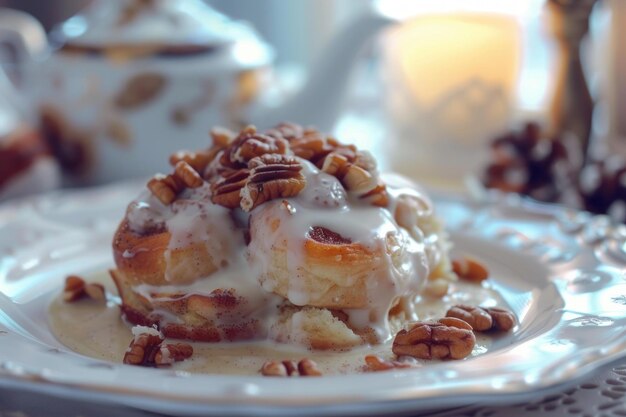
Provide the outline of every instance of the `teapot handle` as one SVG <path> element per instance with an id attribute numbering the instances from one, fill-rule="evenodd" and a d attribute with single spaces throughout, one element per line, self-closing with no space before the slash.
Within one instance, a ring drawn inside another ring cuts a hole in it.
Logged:
<path id="1" fill-rule="evenodd" d="M 43 53 L 47 47 L 47 38 L 46 33 L 43 27 L 37 19 L 27 13 L 12 9 L 6 8 L 0 8 L 0 65 L 7 64 L 1 59 L 3 54 L 8 54 L 10 61 L 16 64 L 15 68 L 3 68 L 9 71 L 9 76 L 13 79 L 19 78 L 24 66 L 28 64 L 37 56 Z"/>

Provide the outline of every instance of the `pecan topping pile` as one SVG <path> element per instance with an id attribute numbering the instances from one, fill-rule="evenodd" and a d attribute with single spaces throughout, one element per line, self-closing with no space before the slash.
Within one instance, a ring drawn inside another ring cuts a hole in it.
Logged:
<path id="1" fill-rule="evenodd" d="M 104 286 L 98 283 L 91 283 L 87 284 L 84 279 L 76 275 L 71 275 L 66 278 L 65 285 L 63 292 L 63 300 L 66 302 L 74 302 L 83 299 L 90 299 L 98 301 L 102 301 L 106 300 L 106 292 Z"/>
<path id="2" fill-rule="evenodd" d="M 507 332 L 511 330 L 516 325 L 516 319 L 512 312 L 505 309 L 492 307 L 493 308 L 487 308 L 462 305 L 455 305 L 447 311 L 446 316 L 460 319 L 471 325 L 474 330 L 482 332 L 491 330 Z"/>
<path id="3" fill-rule="evenodd" d="M 193 355 L 193 349 L 191 345 L 183 343 L 171 344 L 164 344 L 164 336 L 159 332 L 152 328 L 137 326 L 133 330 L 137 332 L 125 354 L 123 359 L 123 363 L 132 365 L 143 366 L 169 366 L 175 362 L 187 359 Z"/>
<path id="4" fill-rule="evenodd" d="M 444 318 L 437 321 L 421 322 L 415 322 L 406 330 L 402 330 L 397 333 L 393 341 L 392 352 L 399 356 L 405 355 L 420 359 L 463 359 L 471 353 L 475 345 L 476 340 L 470 325 L 462 320 L 454 318 Z"/>
<path id="5" fill-rule="evenodd" d="M 385 186 L 379 179 L 374 159 L 369 153 L 358 151 L 354 145 L 344 145 L 316 130 L 289 123 L 284 123 L 261 133 L 253 126 L 246 127 L 237 134 L 225 129 L 215 129 L 210 132 L 213 142 L 212 148 L 197 152 L 177 152 L 170 157 L 170 163 L 174 168 L 174 173 L 167 175 L 157 175 L 149 181 L 148 188 L 165 205 L 171 204 L 185 188 L 197 188 L 208 182 L 211 189 L 213 203 L 232 209 L 239 207 L 248 212 L 263 203 L 278 198 L 286 198 L 298 195 L 305 188 L 306 180 L 302 172 L 302 159 L 308 160 L 322 171 L 335 176 L 349 193 L 372 205 L 386 207 L 389 202 Z"/>
<path id="6" fill-rule="evenodd" d="M 306 358 L 301 360 L 297 363 L 291 360 L 285 360 L 280 362 L 276 361 L 268 361 L 264 363 L 261 369 L 261 374 L 264 376 L 285 377 L 292 376 L 322 376 L 322 374 L 317 367 L 317 364 L 312 360 Z"/>

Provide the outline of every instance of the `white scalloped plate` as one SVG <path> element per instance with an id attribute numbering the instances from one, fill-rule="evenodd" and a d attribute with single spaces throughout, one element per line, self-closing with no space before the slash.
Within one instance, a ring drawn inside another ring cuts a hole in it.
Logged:
<path id="1" fill-rule="evenodd" d="M 97 272 L 113 264 L 109 245 L 116 224 L 123 215 L 126 204 L 136 195 L 141 185 L 128 183 L 108 187 L 78 191 L 64 191 L 10 203 L 0 208 L 0 387 L 12 387 L 62 397 L 117 404 L 174 415 L 239 414 L 272 415 L 366 415 L 462 405 L 473 402 L 492 403 L 522 399 L 545 389 L 577 379 L 593 369 L 623 356 L 626 346 L 626 226 L 613 227 L 605 218 L 497 195 L 478 205 L 457 197 L 443 196 L 436 199 L 438 212 L 445 219 L 457 251 L 476 255 L 488 263 L 495 285 L 521 321 L 515 334 L 496 339 L 488 352 L 462 361 L 434 363 L 417 369 L 381 373 L 289 379 L 188 374 L 171 370 L 148 369 L 98 361 L 72 352 L 57 341 L 48 329 L 46 313 L 49 300 L 60 290 L 65 274 Z"/>

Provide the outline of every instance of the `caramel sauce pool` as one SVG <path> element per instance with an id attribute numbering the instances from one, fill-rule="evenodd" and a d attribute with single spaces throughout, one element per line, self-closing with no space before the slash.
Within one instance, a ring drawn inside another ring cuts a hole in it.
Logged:
<path id="1" fill-rule="evenodd" d="M 317 362 L 319 369 L 325 374 L 344 374 L 364 371 L 364 355 L 375 354 L 387 359 L 394 358 L 391 349 L 391 341 L 381 345 L 359 347 L 347 352 L 321 351 L 314 351 L 269 341 L 255 341 L 257 342 L 215 343 L 190 342 L 194 350 L 192 358 L 172 365 L 173 369 L 195 373 L 242 375 L 257 375 L 263 363 L 268 360 L 280 360 L 309 358 Z M 104 284 L 109 294 L 109 303 L 84 299 L 73 303 L 65 303 L 60 293 L 49 306 L 49 322 L 52 332 L 61 343 L 73 351 L 86 356 L 120 364 L 132 338 L 131 325 L 121 318 L 119 307 L 111 300 L 116 298 L 116 290 L 107 273 L 100 273 L 85 277 L 87 282 L 98 282 Z M 416 310 L 420 320 L 435 319 L 443 317 L 450 306 L 456 304 L 499 306 L 506 307 L 506 303 L 496 291 L 487 287 L 458 281 L 452 285 L 450 294 L 442 299 L 424 298 L 418 302 Z M 489 351 L 492 338 L 476 333 L 477 341 L 471 356 L 481 355 Z M 436 361 L 415 360 L 418 366 L 425 366 Z M 167 338 L 167 342 L 189 342 Z"/>

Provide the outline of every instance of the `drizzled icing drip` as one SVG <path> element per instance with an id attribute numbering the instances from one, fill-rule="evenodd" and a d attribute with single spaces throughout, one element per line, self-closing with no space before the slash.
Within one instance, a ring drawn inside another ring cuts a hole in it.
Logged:
<path id="1" fill-rule="evenodd" d="M 205 183 L 202 187 L 184 190 L 177 200 L 168 206 L 164 205 L 152 195 L 146 192 L 130 205 L 127 214 L 130 229 L 139 234 L 149 233 L 155 230 L 166 229 L 171 235 L 165 255 L 165 259 L 168 266 L 165 277 L 168 281 L 171 272 L 169 258 L 172 250 L 183 248 L 192 244 L 201 243 L 205 245 L 208 253 L 216 265 L 221 266 L 228 264 L 244 244 L 242 234 L 235 224 L 229 210 L 221 206 L 213 204 L 210 199 L 210 186 Z M 124 256 L 131 257 L 132 254 L 125 253 Z"/>

